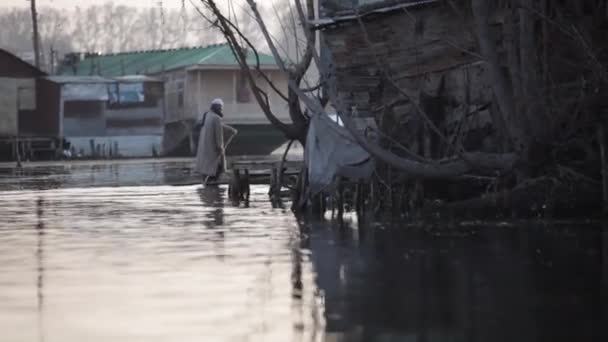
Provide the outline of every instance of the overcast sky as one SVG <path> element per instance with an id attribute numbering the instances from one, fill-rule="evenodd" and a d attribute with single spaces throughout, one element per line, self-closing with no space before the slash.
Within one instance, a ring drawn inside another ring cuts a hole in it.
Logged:
<path id="1" fill-rule="evenodd" d="M 68 8 L 79 6 L 83 7 L 89 4 L 102 4 L 107 2 L 111 2 L 129 5 L 132 6 L 145 7 L 158 6 L 159 0 L 127 0 L 129 1 L 121 0 L 37 0 L 38 6 L 48 6 Z M 29 0 L 0 0 L 0 7 L 15 7 L 13 6 L 25 7 L 29 6 Z M 162 0 L 164 7 L 177 7 L 181 6 L 181 0 Z M 186 0 L 187 4 L 190 0 Z"/>

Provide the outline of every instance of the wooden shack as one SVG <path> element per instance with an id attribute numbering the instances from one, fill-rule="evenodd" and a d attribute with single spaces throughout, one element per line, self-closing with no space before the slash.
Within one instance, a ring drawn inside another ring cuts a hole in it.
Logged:
<path id="1" fill-rule="evenodd" d="M 422 155 L 438 158 L 445 154 L 435 134 L 429 134 L 429 128 L 416 113 L 418 103 L 438 128 L 452 139 L 463 139 L 466 146 L 489 151 L 496 147 L 490 141 L 495 133 L 491 124 L 492 111 L 497 109 L 492 105 L 492 91 L 485 77 L 485 66 L 479 57 L 476 39 L 450 7 L 443 3 L 433 0 L 416 1 L 368 1 L 362 5 L 323 6 L 336 1 L 321 1 L 320 18 L 313 23 L 322 32 L 324 53 L 329 55 L 334 66 L 338 95 L 348 108 L 355 108 L 359 116 L 375 118 L 383 131 L 403 145 L 411 147 Z"/>
<path id="2" fill-rule="evenodd" d="M 44 102 L 44 96 L 40 90 L 40 79 L 45 73 L 7 51 L 0 49 L 0 159 L 5 160 L 16 159 L 17 146 L 32 145 L 40 150 L 53 150 L 52 144 L 58 135 L 58 122 L 57 117 L 54 113 L 46 111 L 45 107 L 40 104 Z"/>

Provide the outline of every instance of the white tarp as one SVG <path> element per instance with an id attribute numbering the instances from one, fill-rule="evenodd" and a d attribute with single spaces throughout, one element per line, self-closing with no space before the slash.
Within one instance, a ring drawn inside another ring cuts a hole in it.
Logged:
<path id="1" fill-rule="evenodd" d="M 336 176 L 341 176 L 353 179 L 370 179 L 374 169 L 374 163 L 371 157 L 354 139 L 347 130 L 324 114 L 317 114 L 312 116 L 308 132 L 304 155 L 307 168 L 311 195 L 315 195 L 322 191 L 330 188 L 334 182 Z"/>
<path id="2" fill-rule="evenodd" d="M 109 99 L 108 90 L 108 84 L 102 83 L 92 84 L 94 83 L 73 83 L 69 84 L 64 84 L 62 87 L 62 99 L 65 101 L 106 101 Z"/>

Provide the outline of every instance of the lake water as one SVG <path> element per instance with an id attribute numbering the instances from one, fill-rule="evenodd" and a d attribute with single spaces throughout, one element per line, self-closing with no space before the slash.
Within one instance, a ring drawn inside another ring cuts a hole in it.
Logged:
<path id="1" fill-rule="evenodd" d="M 65 175 L 46 190 L 36 190 L 49 173 L 28 173 L 39 178 L 22 182 L 24 190 L 0 191 L 0 341 L 14 342 L 27 341 L 65 342 L 88 341 L 539 341 L 606 341 L 608 232 L 597 224 L 579 223 L 473 222 L 409 225 L 394 222 L 363 223 L 350 216 L 344 228 L 325 222 L 299 223 L 287 210 L 273 209 L 267 199 L 267 187 L 254 186 L 249 205 L 233 206 L 227 201 L 225 187 L 202 189 L 198 185 L 174 186 L 162 185 L 162 175 L 147 183 L 142 175 L 137 180 L 141 186 L 98 187 L 105 184 L 69 182 L 70 176 Z M 132 166 L 127 173 L 132 174 L 138 167 Z"/>

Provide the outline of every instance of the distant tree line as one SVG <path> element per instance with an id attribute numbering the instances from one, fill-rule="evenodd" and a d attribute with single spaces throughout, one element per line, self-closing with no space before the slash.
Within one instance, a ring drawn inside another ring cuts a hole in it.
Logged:
<path id="1" fill-rule="evenodd" d="M 68 52 L 95 52 L 108 53 L 128 51 L 175 48 L 187 46 L 205 45 L 222 41 L 223 37 L 209 29 L 207 24 L 201 21 L 197 13 L 186 8 L 171 9 L 161 7 L 139 8 L 111 3 L 83 8 L 79 7 L 70 10 L 45 7 L 38 8 L 41 67 L 47 70 Z M 31 13 L 29 8 L 0 9 L 0 48 L 7 50 L 33 62 L 32 31 Z"/>

